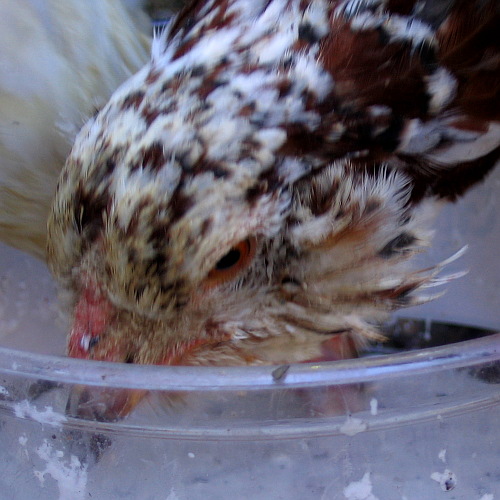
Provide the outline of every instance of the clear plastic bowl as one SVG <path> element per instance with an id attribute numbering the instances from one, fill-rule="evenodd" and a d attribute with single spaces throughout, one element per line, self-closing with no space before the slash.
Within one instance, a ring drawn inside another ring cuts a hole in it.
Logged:
<path id="1" fill-rule="evenodd" d="M 180 499 L 273 499 L 428 500 L 441 498 L 491 500 L 500 490 L 498 430 L 500 419 L 500 333 L 470 341 L 422 350 L 331 363 L 249 368 L 163 367 L 99 363 L 0 349 L 0 452 L 2 467 L 0 491 L 1 499 Z M 80 383 L 105 392 L 147 390 L 149 394 L 129 417 L 110 423 L 68 416 L 66 406 L 70 392 Z"/>

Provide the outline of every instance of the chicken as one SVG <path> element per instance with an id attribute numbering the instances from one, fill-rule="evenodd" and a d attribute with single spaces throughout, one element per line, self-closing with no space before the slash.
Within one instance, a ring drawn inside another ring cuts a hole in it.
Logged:
<path id="1" fill-rule="evenodd" d="M 150 39 L 147 33 L 149 21 L 137 8 L 130 14 L 118 0 L 71 0 L 63 2 L 52 0 L 41 2 L 33 0 L 0 3 L 0 239 L 43 259 L 46 247 L 46 224 L 57 180 L 78 130 L 97 108 L 105 104 L 116 87 L 143 66 L 148 60 Z"/>
<path id="2" fill-rule="evenodd" d="M 68 355 L 85 359 L 148 364 L 221 365 L 277 364 L 352 357 L 367 339 L 379 337 L 377 326 L 391 311 L 430 299 L 423 290 L 440 282 L 441 263 L 426 271 L 412 270 L 412 257 L 430 244 L 430 219 L 437 204 L 456 198 L 493 168 L 500 154 L 498 8 L 496 1 L 454 1 L 425 5 L 419 1 L 341 0 L 200 0 L 190 3 L 162 36 L 154 41 L 151 62 L 115 92 L 106 106 L 81 130 L 61 175 L 49 222 L 48 260 L 73 309 L 73 323 L 68 342 Z M 120 410 L 135 405 L 122 403 Z"/>

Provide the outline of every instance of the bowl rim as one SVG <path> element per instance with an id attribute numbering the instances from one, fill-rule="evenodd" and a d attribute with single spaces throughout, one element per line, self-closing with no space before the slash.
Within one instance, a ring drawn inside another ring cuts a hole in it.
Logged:
<path id="1" fill-rule="evenodd" d="M 488 364 L 500 360 L 500 333 L 493 333 L 487 336 L 447 345 L 391 354 L 377 355 L 361 358 L 327 362 L 281 365 L 230 367 L 134 365 L 130 364 L 82 360 L 59 356 L 40 354 L 0 347 L 0 374 L 70 384 L 79 384 L 109 388 L 141 389 L 151 391 L 163 391 L 252 390 L 315 387 L 364 383 L 382 379 L 428 373 Z"/>

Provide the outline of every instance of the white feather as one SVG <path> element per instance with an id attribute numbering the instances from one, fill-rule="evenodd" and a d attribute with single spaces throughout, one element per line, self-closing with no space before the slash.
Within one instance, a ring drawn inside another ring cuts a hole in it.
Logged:
<path id="1" fill-rule="evenodd" d="M 18 0 L 0 2 L 0 239 L 40 257 L 45 255 L 46 223 L 58 176 L 76 134 L 95 108 L 103 105 L 118 85 L 144 64 L 148 57 L 149 38 L 143 34 L 144 15 L 137 10 L 133 12 L 134 19 L 118 0 L 45 0 Z"/>

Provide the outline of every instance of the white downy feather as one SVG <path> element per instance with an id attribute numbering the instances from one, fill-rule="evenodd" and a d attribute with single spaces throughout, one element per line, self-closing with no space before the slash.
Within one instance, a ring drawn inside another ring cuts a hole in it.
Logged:
<path id="1" fill-rule="evenodd" d="M 48 0 L 41 2 L 34 0 L 19 0 L 0 3 L 0 239 L 39 257 L 45 255 L 46 222 L 58 176 L 76 134 L 95 109 L 103 105 L 117 86 L 143 65 L 149 58 L 149 39 L 144 28 L 148 26 L 145 16 L 136 6 L 127 10 L 119 0 Z"/>

